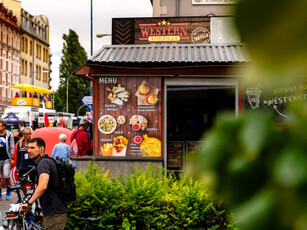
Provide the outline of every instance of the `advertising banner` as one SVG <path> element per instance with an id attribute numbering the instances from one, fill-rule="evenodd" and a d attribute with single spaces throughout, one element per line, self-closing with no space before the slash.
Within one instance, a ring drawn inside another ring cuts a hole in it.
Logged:
<path id="1" fill-rule="evenodd" d="M 142 44 L 165 43 L 210 43 L 210 18 L 206 17 L 164 17 L 154 18 L 116 18 L 112 19 L 112 45 L 119 44 Z"/>

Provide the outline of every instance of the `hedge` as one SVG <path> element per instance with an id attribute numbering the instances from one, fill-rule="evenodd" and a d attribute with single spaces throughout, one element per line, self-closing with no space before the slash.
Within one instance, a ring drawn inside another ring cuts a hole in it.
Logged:
<path id="1" fill-rule="evenodd" d="M 66 229 L 82 229 L 82 224 L 76 221 L 75 217 L 91 217 L 100 219 L 99 223 L 93 225 L 87 229 L 126 229 L 124 230 L 140 229 L 235 229 L 231 220 L 229 212 L 223 204 L 215 200 L 209 190 L 200 182 L 190 177 L 181 177 L 176 179 L 172 174 L 165 178 L 164 168 L 157 168 L 150 163 L 145 169 L 140 168 L 131 167 L 131 172 L 127 172 L 116 177 L 110 176 L 105 169 L 100 169 L 97 164 L 90 162 L 88 169 L 84 172 L 78 172 L 75 176 L 75 181 L 77 189 L 77 200 L 69 205 L 69 210 Z"/>

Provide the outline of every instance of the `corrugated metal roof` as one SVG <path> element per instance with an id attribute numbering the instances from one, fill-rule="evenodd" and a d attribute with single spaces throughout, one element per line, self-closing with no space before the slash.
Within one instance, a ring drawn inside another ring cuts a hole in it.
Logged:
<path id="1" fill-rule="evenodd" d="M 152 44 L 148 45 L 115 45 L 105 46 L 88 59 L 88 63 L 145 63 L 170 63 L 174 62 L 185 63 L 191 63 L 234 62 L 246 62 L 250 61 L 249 55 L 248 55 L 245 44 Z"/>

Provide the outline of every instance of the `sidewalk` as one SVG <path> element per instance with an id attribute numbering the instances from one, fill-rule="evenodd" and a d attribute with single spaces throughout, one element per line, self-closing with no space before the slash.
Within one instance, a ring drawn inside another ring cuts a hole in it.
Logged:
<path id="1" fill-rule="evenodd" d="M 15 192 L 11 192 L 11 198 L 8 200 L 5 199 L 6 192 L 6 188 L 2 188 L 2 193 L 3 199 L 4 200 L 0 201 L 0 211 L 5 212 L 7 212 L 9 210 L 10 206 L 10 204 L 15 203 L 17 202 L 18 198 L 17 199 L 17 194 Z"/>

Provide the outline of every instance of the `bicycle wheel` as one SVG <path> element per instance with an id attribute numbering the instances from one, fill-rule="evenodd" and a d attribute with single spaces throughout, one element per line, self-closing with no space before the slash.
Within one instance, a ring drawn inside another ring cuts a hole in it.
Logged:
<path id="1" fill-rule="evenodd" d="M 32 222 L 29 227 L 29 230 L 43 230 L 44 229 L 42 225 Z"/>
<path id="2" fill-rule="evenodd" d="M 22 230 L 22 225 L 17 221 L 11 220 L 9 221 L 8 230 Z"/>

